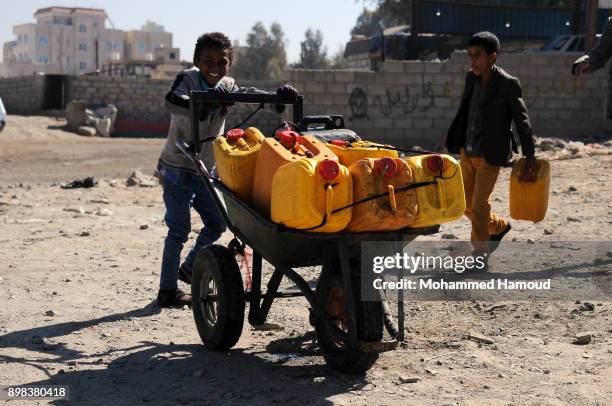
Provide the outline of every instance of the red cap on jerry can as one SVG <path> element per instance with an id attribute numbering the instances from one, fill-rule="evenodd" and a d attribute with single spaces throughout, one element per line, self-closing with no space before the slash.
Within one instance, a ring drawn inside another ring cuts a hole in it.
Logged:
<path id="1" fill-rule="evenodd" d="M 393 177 L 397 174 L 398 170 L 397 164 L 394 159 L 386 157 L 384 158 L 378 159 L 375 161 L 373 170 L 376 175 L 380 175 L 384 174 L 384 177 L 388 178 Z"/>
<path id="2" fill-rule="evenodd" d="M 425 161 L 427 168 L 430 172 L 437 173 L 442 171 L 443 169 L 444 162 L 442 156 L 438 154 L 428 156 Z"/>
<path id="3" fill-rule="evenodd" d="M 335 161 L 329 159 L 325 159 L 318 163 L 318 171 L 322 178 L 327 181 L 331 181 L 335 179 L 339 175 L 340 171 L 339 164 Z"/>
<path id="4" fill-rule="evenodd" d="M 245 134 L 243 130 L 239 128 L 234 128 L 236 129 L 232 129 L 228 130 L 226 134 L 228 141 L 234 142 L 243 137 L 244 137 L 244 133 Z"/>
<path id="5" fill-rule="evenodd" d="M 289 130 L 276 131 L 276 135 L 278 138 L 280 143 L 286 148 L 292 148 L 295 144 L 299 143 L 299 135 L 296 131 Z"/>

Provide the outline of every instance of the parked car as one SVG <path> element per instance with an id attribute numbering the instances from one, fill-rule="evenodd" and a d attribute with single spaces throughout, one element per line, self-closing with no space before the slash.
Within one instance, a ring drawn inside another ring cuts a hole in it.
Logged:
<path id="1" fill-rule="evenodd" d="M 585 52 L 585 35 L 561 35 L 552 39 L 552 40 L 541 47 L 540 51 L 551 52 L 549 51 L 566 52 Z M 596 34 L 597 38 L 601 37 L 601 34 Z"/>

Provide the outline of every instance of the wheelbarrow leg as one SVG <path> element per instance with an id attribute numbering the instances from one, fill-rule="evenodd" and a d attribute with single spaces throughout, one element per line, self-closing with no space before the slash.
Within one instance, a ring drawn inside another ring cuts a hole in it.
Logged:
<path id="1" fill-rule="evenodd" d="M 357 324 L 353 288 L 351 279 L 351 272 L 347 248 L 345 244 L 340 243 L 338 246 L 339 259 L 344 291 L 344 299 L 346 306 L 348 324 L 349 346 L 354 347 L 358 346 Z"/>
<path id="2" fill-rule="evenodd" d="M 261 289 L 262 273 L 262 258 L 260 254 L 254 251 L 253 253 L 252 282 L 250 296 L 250 302 L 248 320 L 251 325 L 257 325 L 260 318 Z"/>
<path id="3" fill-rule="evenodd" d="M 405 314 L 404 297 L 404 293 L 403 289 L 399 289 L 397 298 L 398 302 L 397 304 L 398 316 L 398 327 L 397 325 L 398 332 L 397 339 L 400 343 L 404 342 L 405 336 Z M 394 252 L 403 252 L 404 244 L 402 239 L 396 236 L 394 242 Z M 399 267 L 398 271 L 398 281 L 402 281 L 404 277 L 404 271 L 403 267 Z"/>
<path id="4" fill-rule="evenodd" d="M 270 309 L 279 287 L 281 281 L 283 277 L 283 272 L 280 270 L 275 268 L 275 269 L 267 285 L 267 289 L 265 294 L 264 299 L 259 312 L 258 325 L 263 324 L 267 318 Z"/>
<path id="5" fill-rule="evenodd" d="M 261 290 L 262 274 L 262 258 L 260 254 L 254 251 L 253 256 L 252 282 L 250 296 L 250 303 L 248 319 L 250 324 L 254 326 L 264 324 L 268 314 L 268 313 L 278 290 L 283 274 L 280 270 L 275 269 L 267 285 L 267 290 L 264 297 L 263 304 L 261 301 L 262 294 Z"/>
<path id="6" fill-rule="evenodd" d="M 405 317 L 404 298 L 404 294 L 403 289 L 398 289 L 398 299 L 397 297 L 398 303 L 398 334 L 397 338 L 399 342 L 403 342 L 405 337 Z M 402 281 L 404 276 L 402 267 L 399 267 L 399 281 Z"/>

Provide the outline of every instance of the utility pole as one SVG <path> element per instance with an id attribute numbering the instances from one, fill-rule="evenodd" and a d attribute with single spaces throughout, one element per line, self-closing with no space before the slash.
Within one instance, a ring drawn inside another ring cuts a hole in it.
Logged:
<path id="1" fill-rule="evenodd" d="M 574 3 L 574 7 L 572 15 L 572 22 L 571 20 L 572 28 L 572 34 L 577 35 L 581 34 L 582 32 L 581 26 L 583 22 L 582 19 L 583 6 L 583 2 L 576 0 Z"/>
<path id="2" fill-rule="evenodd" d="M 96 68 L 95 69 L 98 75 L 99 75 L 99 41 L 97 38 L 94 43 L 95 43 L 95 64 Z"/>
<path id="3" fill-rule="evenodd" d="M 596 41 L 596 31 L 598 3 L 598 0 L 587 0 L 585 18 L 586 16 L 585 27 L 586 28 L 585 35 L 585 49 L 588 50 L 592 49 L 595 45 Z"/>

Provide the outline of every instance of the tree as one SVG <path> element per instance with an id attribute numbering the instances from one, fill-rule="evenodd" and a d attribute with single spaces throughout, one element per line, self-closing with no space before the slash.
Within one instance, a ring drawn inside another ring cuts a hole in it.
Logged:
<path id="1" fill-rule="evenodd" d="M 371 11 L 366 7 L 364 7 L 363 11 L 357 19 L 356 25 L 351 29 L 351 35 L 362 35 L 366 37 L 370 37 L 377 34 L 381 30 L 382 24 L 382 19 L 379 10 Z"/>
<path id="2" fill-rule="evenodd" d="M 362 35 L 369 37 L 379 34 L 382 29 L 399 25 L 405 25 L 410 23 L 411 9 L 411 0 L 402 0 L 398 1 L 392 0 L 379 0 L 375 10 L 370 10 L 365 6 L 361 14 L 358 18 L 355 25 L 351 31 L 351 35 Z"/>
<path id="3" fill-rule="evenodd" d="M 284 34 L 281 26 L 277 23 L 272 24 L 269 32 L 261 22 L 256 22 L 247 36 L 247 50 L 243 59 L 233 69 L 233 75 L 242 79 L 260 80 L 275 79 L 282 79 L 284 70 L 287 64 L 286 55 Z"/>
<path id="4" fill-rule="evenodd" d="M 327 49 L 323 45 L 323 36 L 320 30 L 313 31 L 310 27 L 305 31 L 305 39 L 301 43 L 300 61 L 292 66 L 295 68 L 310 69 L 326 69 L 329 65 L 327 58 Z"/>
<path id="5" fill-rule="evenodd" d="M 344 46 L 340 45 L 336 52 L 332 56 L 329 61 L 329 64 L 332 69 L 347 69 L 348 67 L 348 63 L 345 57 L 344 56 Z"/>

